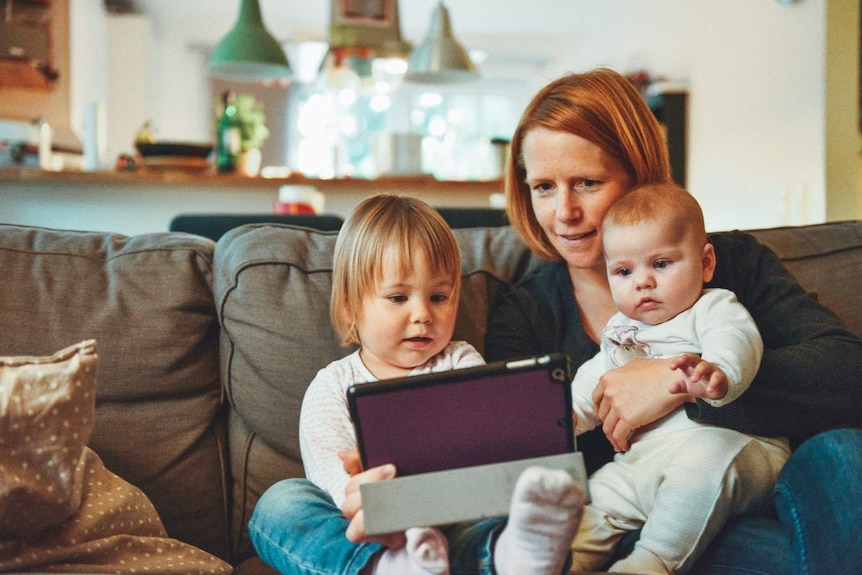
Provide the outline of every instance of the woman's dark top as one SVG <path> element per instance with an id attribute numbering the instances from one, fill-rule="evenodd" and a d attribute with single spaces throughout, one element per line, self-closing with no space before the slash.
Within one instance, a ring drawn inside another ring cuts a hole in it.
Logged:
<path id="1" fill-rule="evenodd" d="M 754 318 L 764 341 L 764 354 L 758 374 L 747 391 L 731 404 L 716 408 L 701 401 L 686 405 L 688 416 L 693 420 L 756 435 L 788 437 L 793 445 L 823 430 L 844 426 L 858 426 L 862 418 L 862 339 L 847 329 L 832 311 L 817 302 L 815 295 L 806 292 L 783 266 L 775 253 L 745 232 L 725 232 L 710 235 L 716 251 L 717 265 L 713 280 L 705 287 L 719 287 L 732 290 Z M 536 270 L 503 299 L 491 315 L 485 346 L 487 361 L 557 352 L 569 353 L 574 370 L 598 351 L 598 345 L 584 333 L 566 266 L 563 262 L 550 262 Z M 611 459 L 614 453 L 601 428 L 578 437 L 578 448 L 583 451 L 589 473 Z"/>

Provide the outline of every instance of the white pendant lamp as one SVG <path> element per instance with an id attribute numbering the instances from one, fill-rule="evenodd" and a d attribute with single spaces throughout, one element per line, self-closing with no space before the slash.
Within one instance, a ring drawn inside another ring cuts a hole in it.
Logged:
<path id="1" fill-rule="evenodd" d="M 467 51 L 454 37 L 448 10 L 441 0 L 433 12 L 430 26 L 427 35 L 422 43 L 413 50 L 409 58 L 407 71 L 404 77 L 404 81 L 419 83 L 454 83 L 477 79 L 479 74 Z"/>

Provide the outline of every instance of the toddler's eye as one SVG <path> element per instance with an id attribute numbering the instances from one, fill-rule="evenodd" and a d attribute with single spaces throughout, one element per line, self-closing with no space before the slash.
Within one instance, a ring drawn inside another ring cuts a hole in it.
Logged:
<path id="1" fill-rule="evenodd" d="M 627 277 L 631 275 L 632 271 L 628 268 L 621 268 L 616 271 L 616 274 L 623 277 Z"/>
<path id="2" fill-rule="evenodd" d="M 394 303 L 402 303 L 406 301 L 407 297 L 403 295 L 398 294 L 396 295 L 392 295 L 387 298 Z"/>
<path id="3" fill-rule="evenodd" d="M 671 263 L 669 260 L 657 260 L 654 265 L 655 269 L 664 269 L 668 267 Z"/>
<path id="4" fill-rule="evenodd" d="M 448 300 L 448 296 L 445 294 L 436 294 L 431 296 L 431 301 L 434 303 L 442 303 Z"/>

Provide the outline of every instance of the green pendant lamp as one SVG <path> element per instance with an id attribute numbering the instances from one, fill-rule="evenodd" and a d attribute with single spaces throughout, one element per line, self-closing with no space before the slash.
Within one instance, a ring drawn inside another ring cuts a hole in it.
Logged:
<path id="1" fill-rule="evenodd" d="M 426 37 L 422 43 L 412 51 L 408 61 L 408 67 L 403 80 L 410 82 L 423 83 L 453 83 L 477 79 L 479 75 L 475 65 L 466 50 L 454 37 L 448 10 L 441 0 L 432 14 L 431 24 Z"/>
<path id="2" fill-rule="evenodd" d="M 237 21 L 232 29 L 218 44 L 212 54 L 207 66 L 207 72 L 211 77 L 238 82 L 254 82 L 284 79 L 290 76 L 291 72 L 288 60 L 282 47 L 268 31 L 263 23 L 258 0 L 242 0 Z"/>

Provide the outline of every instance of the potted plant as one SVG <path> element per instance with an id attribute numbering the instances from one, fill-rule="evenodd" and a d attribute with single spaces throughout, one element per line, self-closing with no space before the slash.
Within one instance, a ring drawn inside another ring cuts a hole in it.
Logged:
<path id="1" fill-rule="evenodd" d="M 235 134 L 238 141 L 237 149 L 230 152 L 236 154 L 235 163 L 235 169 L 243 175 L 255 176 L 259 173 L 261 162 L 261 148 L 271 133 L 265 125 L 266 119 L 262 104 L 251 94 L 239 94 L 234 97 L 226 97 L 216 105 L 216 112 L 218 137 L 220 142 L 230 139 L 220 132 L 228 130 Z"/>

